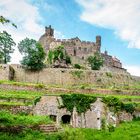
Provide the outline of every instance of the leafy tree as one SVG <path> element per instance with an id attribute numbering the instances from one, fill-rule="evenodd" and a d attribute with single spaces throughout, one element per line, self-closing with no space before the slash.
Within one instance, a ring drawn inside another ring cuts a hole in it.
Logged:
<path id="1" fill-rule="evenodd" d="M 95 53 L 93 56 L 89 56 L 87 59 L 87 60 L 90 65 L 92 70 L 99 70 L 102 65 L 103 67 L 103 62 L 104 62 L 102 57 L 99 53 Z"/>
<path id="2" fill-rule="evenodd" d="M 27 38 L 23 40 L 18 44 L 18 48 L 20 52 L 20 53 L 24 55 L 23 60 L 22 59 L 21 63 L 26 69 L 31 70 L 38 71 L 42 69 L 43 69 L 44 65 L 45 53 L 43 47 L 39 43 L 32 39 Z"/>
<path id="3" fill-rule="evenodd" d="M 11 53 L 15 52 L 14 51 L 13 46 L 17 45 L 16 44 L 13 39 L 12 39 L 10 34 L 9 34 L 5 31 L 1 32 L 0 33 L 0 54 L 1 62 L 5 64 L 8 62 L 10 62 L 10 57 L 11 59 L 10 54 Z"/>
<path id="4" fill-rule="evenodd" d="M 5 24 L 5 23 L 9 23 L 13 24 L 11 25 L 14 26 L 16 29 L 17 27 L 18 26 L 13 23 L 11 23 L 11 21 L 8 19 L 2 16 L 0 16 L 0 23 Z"/>
<path id="5" fill-rule="evenodd" d="M 14 51 L 14 49 L 12 47 L 16 45 L 10 34 L 9 34 L 5 31 L 1 32 L 0 30 L 0 63 L 3 63 L 7 64 L 5 63 L 10 62 L 10 57 L 11 59 L 10 54 L 11 53 L 15 52 Z M 0 16 L 0 23 L 2 24 L 11 23 L 13 27 L 14 26 L 16 28 L 18 27 L 8 19 L 2 16 Z"/>
<path id="6" fill-rule="evenodd" d="M 59 46 L 54 49 L 52 50 L 49 50 L 47 59 L 48 63 L 54 65 L 54 64 L 57 60 L 61 65 L 61 63 L 70 64 L 71 64 L 71 60 L 70 57 L 66 52 L 64 48 L 64 46 Z"/>

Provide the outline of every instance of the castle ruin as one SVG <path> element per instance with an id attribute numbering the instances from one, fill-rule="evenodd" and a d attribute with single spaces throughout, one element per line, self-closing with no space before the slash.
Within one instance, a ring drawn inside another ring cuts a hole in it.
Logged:
<path id="1" fill-rule="evenodd" d="M 54 36 L 54 29 L 50 26 L 49 27 L 45 27 L 45 34 L 44 34 L 40 37 L 39 41 L 42 45 L 47 53 L 49 50 L 61 45 L 63 45 L 65 49 L 69 56 L 71 56 L 73 65 L 74 64 L 84 64 L 87 57 L 93 55 L 97 52 L 99 52 L 102 56 L 104 59 L 104 66 L 109 67 L 111 67 L 119 69 L 123 69 L 122 66 L 122 62 L 121 64 L 120 60 L 115 57 L 109 56 L 106 50 L 104 53 L 101 53 L 101 36 L 96 36 L 96 41 L 94 42 L 86 41 L 82 41 L 77 37 L 69 39 L 56 39 Z"/>

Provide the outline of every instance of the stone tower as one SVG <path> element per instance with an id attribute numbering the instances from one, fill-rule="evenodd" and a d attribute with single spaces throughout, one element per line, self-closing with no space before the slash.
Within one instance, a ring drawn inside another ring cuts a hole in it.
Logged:
<path id="1" fill-rule="evenodd" d="M 101 46 L 101 36 L 96 36 L 96 44 L 99 46 Z"/>
<path id="2" fill-rule="evenodd" d="M 52 26 L 50 24 L 49 27 L 45 27 L 45 33 L 47 37 L 54 37 L 54 29 L 50 27 Z"/>

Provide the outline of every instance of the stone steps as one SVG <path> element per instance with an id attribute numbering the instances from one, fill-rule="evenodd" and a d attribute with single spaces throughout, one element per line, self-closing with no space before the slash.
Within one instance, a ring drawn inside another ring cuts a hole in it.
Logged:
<path id="1" fill-rule="evenodd" d="M 40 132 L 41 131 L 45 133 L 56 132 L 58 131 L 58 130 L 56 126 L 54 125 L 39 125 Z"/>

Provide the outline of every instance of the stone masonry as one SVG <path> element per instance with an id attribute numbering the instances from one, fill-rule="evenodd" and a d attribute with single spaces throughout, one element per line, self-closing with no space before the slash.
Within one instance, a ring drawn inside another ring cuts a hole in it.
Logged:
<path id="1" fill-rule="evenodd" d="M 60 107 L 63 106 L 63 102 L 60 96 L 42 96 L 41 100 L 34 106 L 33 110 L 33 114 L 38 115 L 46 115 L 51 117 L 49 118 L 53 118 L 54 122 L 55 121 L 58 126 L 62 123 L 69 123 L 72 127 L 85 128 L 92 128 L 101 129 L 103 121 L 103 120 L 105 121 L 105 125 L 112 125 L 116 126 L 119 122 L 119 118 L 122 121 L 131 121 L 133 117 L 132 116 L 132 115 L 125 112 L 122 112 L 120 116 L 119 117 L 115 114 L 112 112 L 110 112 L 106 105 L 102 102 L 100 98 L 96 98 L 98 99 L 93 103 L 91 104 L 90 109 L 89 109 L 84 113 L 78 114 L 76 110 L 76 108 L 74 108 L 72 113 L 66 110 L 68 109 Z"/>
<path id="2" fill-rule="evenodd" d="M 46 53 L 51 49 L 52 49 L 61 45 L 63 45 L 65 49 L 68 54 L 69 55 L 70 55 L 72 59 L 72 63 L 74 64 L 78 63 L 79 64 L 85 64 L 85 60 L 86 60 L 88 56 L 93 55 L 97 52 L 101 53 L 104 59 L 104 65 L 109 67 L 113 67 L 122 69 L 122 64 L 119 59 L 118 59 L 107 54 L 107 51 L 104 52 L 106 53 L 102 53 L 100 52 L 101 46 L 101 36 L 96 36 L 96 41 L 94 42 L 86 41 L 82 41 L 77 37 L 69 39 L 56 39 L 54 36 L 54 29 L 50 26 L 49 27 L 45 27 L 45 34 L 44 34 L 40 37 L 39 41 L 45 49 Z"/>

